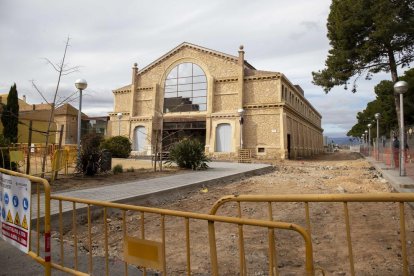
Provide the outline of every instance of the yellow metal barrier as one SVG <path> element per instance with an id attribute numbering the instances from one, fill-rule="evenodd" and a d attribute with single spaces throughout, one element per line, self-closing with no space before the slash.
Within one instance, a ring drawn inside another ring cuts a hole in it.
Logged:
<path id="1" fill-rule="evenodd" d="M 375 194 L 295 194 L 273 195 L 240 195 L 226 196 L 218 200 L 213 206 L 210 211 L 209 215 L 216 215 L 220 207 L 230 202 L 237 202 L 237 216 L 242 219 L 241 203 L 253 202 L 258 203 L 264 203 L 268 205 L 268 210 L 269 220 L 273 222 L 272 203 L 281 202 L 299 202 L 304 203 L 306 227 L 309 236 L 311 236 L 311 229 L 309 205 L 310 202 L 329 202 L 342 203 L 346 230 L 347 243 L 349 259 L 349 263 L 351 275 L 355 275 L 354 261 L 352 245 L 351 232 L 348 203 L 353 202 L 395 202 L 399 204 L 400 232 L 402 265 L 403 275 L 408 276 L 409 274 L 407 251 L 407 245 L 405 215 L 405 208 L 404 203 L 409 202 L 414 202 L 414 193 L 379 193 Z M 244 266 L 244 257 L 242 250 L 240 252 L 240 265 Z M 239 232 L 239 237 L 243 237 L 243 229 L 240 225 Z M 271 255 L 276 255 L 274 251 Z M 268 234 L 274 236 L 275 234 Z"/>
<path id="2" fill-rule="evenodd" d="M 41 169 L 43 153 L 46 149 L 43 144 L 34 144 L 34 146 L 29 146 L 26 144 L 17 144 L 11 147 L 0 147 L 0 163 L 2 168 L 8 167 L 10 168 L 12 162 L 16 163 L 18 170 L 25 173 L 27 169 L 30 165 L 30 175 L 38 175 L 42 174 Z M 51 173 L 51 163 L 56 147 L 55 145 L 49 145 L 47 150 L 48 154 L 46 160 L 46 164 L 45 173 Z M 30 158 L 31 159 L 27 160 L 28 152 L 30 152 Z"/>
<path id="3" fill-rule="evenodd" d="M 145 264 L 149 264 L 150 260 L 154 265 L 150 267 L 141 264 L 144 269 L 144 275 L 146 275 L 146 269 L 160 268 L 164 275 L 167 275 L 166 252 L 166 219 L 178 218 L 183 219 L 184 223 L 186 262 L 186 269 L 181 274 L 185 271 L 188 276 L 192 273 L 191 260 L 190 220 L 203 221 L 207 222 L 208 240 L 210 249 L 208 253 L 210 257 L 211 275 L 220 275 L 219 268 L 219 260 L 217 252 L 216 223 L 224 223 L 231 224 L 235 226 L 253 226 L 265 229 L 270 233 L 275 229 L 282 229 L 294 231 L 300 234 L 304 240 L 305 246 L 305 275 L 314 275 L 312 245 L 309 233 L 306 229 L 295 224 L 282 222 L 240 218 L 195 213 L 115 203 L 67 197 L 64 196 L 52 195 L 50 199 L 58 201 L 59 209 L 59 237 L 61 246 L 60 259 L 60 263 L 51 263 L 52 267 L 76 275 L 84 275 L 84 272 L 79 272 L 78 259 L 78 229 L 79 225 L 78 220 L 79 216 L 77 206 L 82 205 L 86 205 L 87 241 L 86 243 L 89 248 L 88 257 L 88 273 L 93 274 L 93 265 L 92 238 L 91 234 L 93 210 L 97 208 L 103 209 L 102 213 L 103 219 L 104 246 L 105 256 L 105 275 L 109 275 L 109 250 L 108 240 L 111 236 L 108 232 L 109 227 L 108 218 L 108 210 L 115 209 L 122 213 L 122 228 L 116 231 L 123 233 L 123 239 L 127 250 L 131 248 L 139 249 L 146 248 L 145 253 L 139 252 L 132 252 L 134 258 L 139 259 L 143 259 L 147 258 Z M 64 228 L 62 206 L 67 205 L 72 204 L 72 231 L 74 250 L 73 268 L 70 268 L 65 265 L 64 241 L 63 236 Z M 146 240 L 145 233 L 145 223 L 146 214 L 148 215 L 159 217 L 160 221 L 157 225 L 160 229 L 161 234 L 158 242 Z M 132 223 L 126 220 L 126 212 L 138 212 L 141 223 L 140 226 L 141 231 L 139 239 L 128 237 L 127 223 Z M 268 250 L 269 254 L 269 275 L 274 275 L 274 265 L 271 247 L 274 246 L 274 241 L 269 233 Z M 124 274 L 128 274 L 128 260 L 133 258 L 124 258 Z M 145 255 L 158 256 L 162 256 L 162 260 L 158 262 Z M 240 267 L 241 275 L 246 275 L 246 271 L 245 267 Z M 161 248 L 161 252 L 158 252 L 156 248 Z M 174 250 L 171 255 L 177 254 Z"/>
<path id="4" fill-rule="evenodd" d="M 0 168 L 0 172 L 8 175 L 21 177 L 29 179 L 31 182 L 36 184 L 37 201 L 36 228 L 36 242 L 37 240 L 35 252 L 32 249 L 32 233 L 30 233 L 30 239 L 29 250 L 28 255 L 44 266 L 45 270 L 45 275 L 51 275 L 51 254 L 50 227 L 50 187 L 48 181 L 44 179 Z M 44 257 L 41 256 L 40 247 L 40 233 L 41 235 L 40 219 L 41 215 L 39 206 L 41 205 L 40 194 L 41 190 L 41 186 L 43 187 L 44 199 L 44 227 L 43 231 L 44 237 Z M 32 203 L 30 207 L 30 212 L 32 212 Z"/>

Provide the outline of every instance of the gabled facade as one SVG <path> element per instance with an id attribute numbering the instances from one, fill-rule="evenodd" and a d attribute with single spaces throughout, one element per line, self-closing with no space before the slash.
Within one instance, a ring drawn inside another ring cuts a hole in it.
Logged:
<path id="1" fill-rule="evenodd" d="M 250 149 L 255 158 L 279 159 L 293 158 L 319 153 L 323 148 L 321 116 L 306 99 L 301 87 L 293 85 L 282 73 L 257 70 L 244 59 L 244 51 L 241 45 L 237 57 L 188 43 L 183 43 L 139 71 L 136 63 L 133 67 L 131 84 L 113 91 L 114 97 L 114 112 L 109 114 L 112 132 L 112 136 L 120 134 L 129 137 L 133 142 L 133 147 L 136 154 L 151 155 L 156 143 L 162 140 L 163 148 L 167 151 L 169 145 L 175 141 L 188 136 L 198 139 L 205 144 L 205 150 L 209 155 L 219 158 L 236 157 L 239 149 Z"/>

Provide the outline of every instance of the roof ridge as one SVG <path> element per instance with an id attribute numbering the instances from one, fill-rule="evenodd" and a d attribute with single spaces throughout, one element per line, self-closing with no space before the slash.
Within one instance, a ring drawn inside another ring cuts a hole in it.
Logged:
<path id="1" fill-rule="evenodd" d="M 227 59 L 229 59 L 235 62 L 238 62 L 238 56 L 236 56 L 228 54 L 215 50 L 214 50 L 188 42 L 183 42 L 177 46 L 160 57 L 146 66 L 137 72 L 139 73 L 137 74 L 141 74 L 156 66 L 167 58 L 171 56 L 181 49 L 181 48 L 188 47 L 198 50 L 199 50 L 215 55 L 223 57 Z M 245 66 L 250 67 L 252 68 L 250 69 L 256 69 L 246 61 L 245 62 Z"/>

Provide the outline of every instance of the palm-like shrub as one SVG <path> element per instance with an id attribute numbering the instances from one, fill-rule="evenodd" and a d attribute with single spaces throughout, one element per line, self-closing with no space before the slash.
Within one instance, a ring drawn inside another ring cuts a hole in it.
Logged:
<path id="1" fill-rule="evenodd" d="M 129 157 L 130 154 L 132 149 L 131 146 L 132 145 L 129 139 L 123 136 L 115 136 L 106 140 L 101 143 L 101 148 L 110 151 L 112 155 L 112 157 L 125 158 Z"/>
<path id="2" fill-rule="evenodd" d="M 204 147 L 202 143 L 197 140 L 185 139 L 172 145 L 170 149 L 168 161 L 165 163 L 176 163 L 179 167 L 184 168 L 188 168 L 194 170 L 207 169 L 208 167 L 207 163 L 212 160 L 206 156 L 204 151 Z"/>

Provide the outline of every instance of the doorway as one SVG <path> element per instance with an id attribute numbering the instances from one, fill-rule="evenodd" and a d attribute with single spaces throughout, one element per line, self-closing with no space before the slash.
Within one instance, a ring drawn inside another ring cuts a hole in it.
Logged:
<path id="1" fill-rule="evenodd" d="M 287 134 L 287 145 L 288 159 L 291 159 L 291 135 L 289 134 Z"/>
<path id="2" fill-rule="evenodd" d="M 187 139 L 191 139 L 198 140 L 201 144 L 205 145 L 206 135 L 206 121 L 191 121 L 189 122 L 164 122 L 163 127 L 163 137 L 162 146 L 164 151 L 168 151 L 171 146 L 175 143 L 187 138 Z"/>

